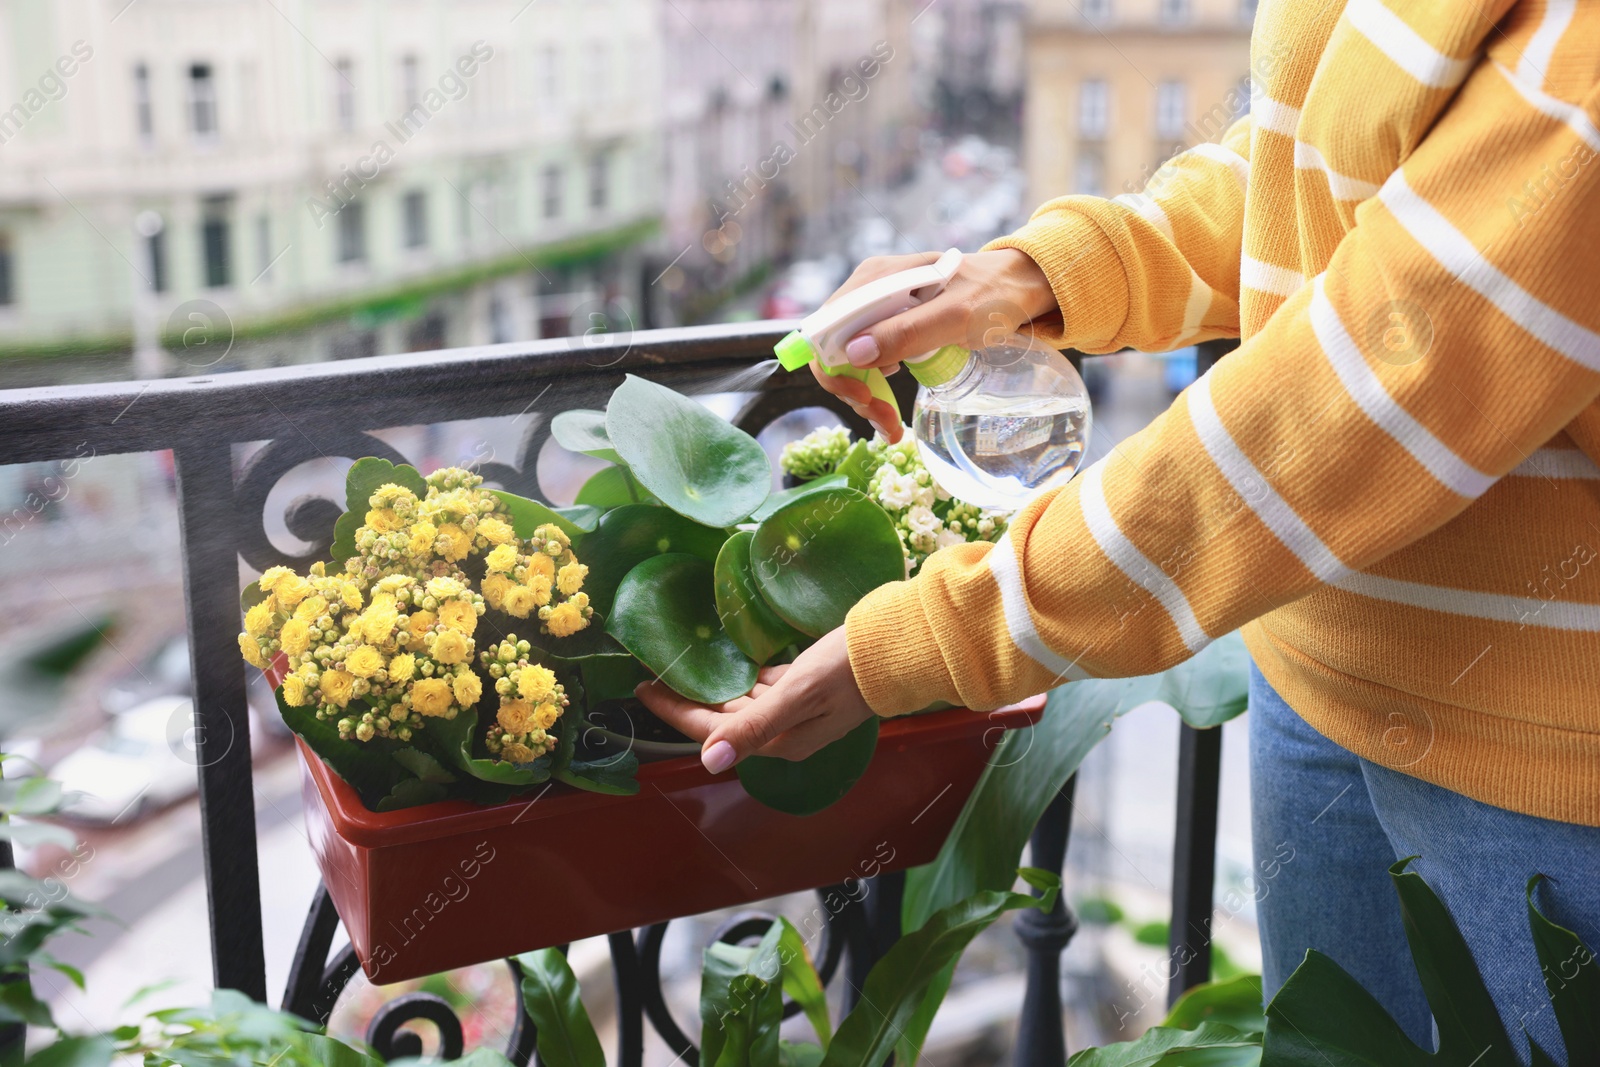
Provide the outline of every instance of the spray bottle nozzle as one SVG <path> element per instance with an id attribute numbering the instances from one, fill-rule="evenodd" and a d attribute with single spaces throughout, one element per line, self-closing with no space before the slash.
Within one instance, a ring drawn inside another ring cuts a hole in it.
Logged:
<path id="1" fill-rule="evenodd" d="M 796 330 L 789 333 L 774 346 L 774 352 L 780 364 L 788 371 L 794 371 L 808 364 L 817 357 L 816 350 L 800 331 Z"/>

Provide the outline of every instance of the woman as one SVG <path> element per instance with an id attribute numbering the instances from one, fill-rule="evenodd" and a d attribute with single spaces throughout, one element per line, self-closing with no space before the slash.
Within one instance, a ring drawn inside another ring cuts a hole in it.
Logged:
<path id="1" fill-rule="evenodd" d="M 791 665 L 766 670 L 752 695 L 708 710 L 649 685 L 640 696 L 703 747 L 713 772 L 756 752 L 799 759 L 873 714 L 900 715 L 941 699 L 987 709 L 1077 678 L 1157 672 L 1241 626 L 1255 665 L 1251 688 L 1252 799 L 1257 855 L 1294 848 L 1259 908 L 1269 997 L 1313 946 L 1331 955 L 1380 999 L 1416 1042 L 1431 1048 L 1430 1013 L 1409 958 L 1385 868 L 1407 855 L 1453 910 L 1524 1062 L 1529 1034 L 1548 1052 L 1562 1048 L 1525 921 L 1524 884 L 1534 871 L 1548 875 L 1540 906 L 1600 949 L 1600 466 L 1600 196 L 1589 164 L 1600 144 L 1600 6 L 1570 0 L 1267 2 L 1253 28 L 1253 111 L 1222 138 L 1175 157 L 1141 196 L 1059 198 L 969 260 L 944 294 L 851 340 L 852 363 L 887 368 L 948 342 L 974 343 L 996 314 L 1080 351 L 1161 350 L 1232 335 L 1242 343 L 1150 425 L 1067 485 L 1025 506 L 1001 543 L 959 545 L 935 554 L 913 580 L 880 587 Z M 893 437 L 899 420 L 856 381 L 821 379 Z M 845 289 L 924 259 L 906 255 L 865 261 Z"/>

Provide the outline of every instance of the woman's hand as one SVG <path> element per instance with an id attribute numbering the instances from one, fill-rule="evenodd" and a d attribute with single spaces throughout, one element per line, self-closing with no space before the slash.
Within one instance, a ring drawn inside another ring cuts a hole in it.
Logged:
<path id="1" fill-rule="evenodd" d="M 656 680 L 639 685 L 634 693 L 652 712 L 685 735 L 702 743 L 702 762 L 711 773 L 721 773 L 751 754 L 799 760 L 817 751 L 874 715 L 862 696 L 850 668 L 844 630 L 841 625 L 800 654 L 792 664 L 763 668 L 751 694 L 711 708 L 694 703 Z"/>
<path id="2" fill-rule="evenodd" d="M 927 354 L 949 343 L 976 348 L 999 341 L 1028 322 L 1057 310 L 1057 301 L 1045 273 L 1029 256 L 1013 248 L 966 254 L 955 276 L 934 299 L 878 323 L 848 341 L 844 352 L 854 367 L 877 367 L 892 374 L 902 361 Z M 860 416 L 869 420 L 893 442 L 902 432 L 898 414 L 887 404 L 872 397 L 865 383 L 845 376 L 830 376 L 814 361 L 811 369 L 822 387 L 848 403 Z M 863 261 L 828 301 L 888 274 L 934 262 L 938 253 L 874 257 Z"/>

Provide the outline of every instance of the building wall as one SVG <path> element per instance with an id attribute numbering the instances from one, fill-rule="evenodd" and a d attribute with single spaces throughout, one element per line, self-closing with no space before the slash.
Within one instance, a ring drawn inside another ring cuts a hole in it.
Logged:
<path id="1" fill-rule="evenodd" d="M 613 233 L 660 214 L 661 0 L 323 0 L 141 0 L 124 6 L 93 0 L 17 0 L 0 7 L 0 240 L 10 245 L 11 303 L 0 307 L 0 347 L 128 335 L 135 321 L 159 329 L 179 306 L 198 297 L 213 302 L 236 323 L 270 322 L 337 299 L 359 300 L 524 255 L 554 243 Z M 448 343 L 491 340 L 509 324 L 535 325 L 552 316 L 537 305 L 549 291 L 584 289 L 590 280 L 530 265 L 515 284 L 496 283 L 474 296 L 440 294 Z M 227 220 L 226 284 L 207 277 L 203 233 L 208 212 Z M 165 292 L 141 296 L 150 275 L 147 243 L 135 227 L 159 216 L 165 251 Z M 194 66 L 208 67 L 216 99 L 215 135 L 196 131 Z M 407 248 L 403 211 L 408 193 L 425 197 L 426 243 Z M 150 132 L 141 134 L 136 69 L 148 70 Z M 341 262 L 340 237 L 360 230 L 362 255 Z M 69 77 L 50 78 L 57 56 L 72 57 L 75 43 L 81 56 Z M 545 207 L 548 169 L 561 196 L 552 213 Z M 596 160 L 604 160 L 604 195 L 594 192 Z M 455 312 L 476 302 L 484 314 L 464 321 Z M 367 316 L 417 312 L 415 302 Z M 415 93 L 424 107 L 405 122 Z M 30 109 L 28 91 L 48 81 Z"/>
<path id="2" fill-rule="evenodd" d="M 1139 190 L 1164 160 L 1186 147 L 1220 137 L 1230 118 L 1248 109 L 1249 21 L 1254 9 L 1235 0 L 1115 0 L 1089 0 L 1032 0 L 1028 22 L 1025 139 L 1029 196 L 1034 205 L 1066 193 L 1083 192 L 1110 196 Z M 1084 125 L 1084 100 L 1089 82 L 1104 84 L 1107 104 L 1104 129 Z M 1165 128 L 1157 122 L 1163 95 L 1168 103 Z M 1092 23 L 1083 12 L 1098 16 Z"/>

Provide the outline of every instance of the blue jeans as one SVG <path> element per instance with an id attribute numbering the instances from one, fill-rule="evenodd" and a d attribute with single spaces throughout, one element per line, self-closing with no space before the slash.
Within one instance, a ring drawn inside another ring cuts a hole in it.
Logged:
<path id="1" fill-rule="evenodd" d="M 1562 1063 L 1564 1048 L 1529 932 L 1525 901 L 1525 883 L 1535 871 L 1550 877 L 1535 896 L 1544 915 L 1575 932 L 1590 950 L 1600 954 L 1600 829 L 1550 821 L 1498 808 L 1360 758 L 1314 731 L 1252 667 L 1249 695 L 1249 740 L 1254 852 L 1262 888 L 1257 893 L 1265 996 L 1270 999 L 1313 947 L 1333 959 L 1365 987 L 1423 1050 L 1434 1049 L 1431 1015 L 1409 953 L 1388 868 L 1397 859 L 1418 854 L 1413 866 L 1447 905 L 1471 950 L 1522 1063 L 1530 1062 L 1523 1029 Z"/>

